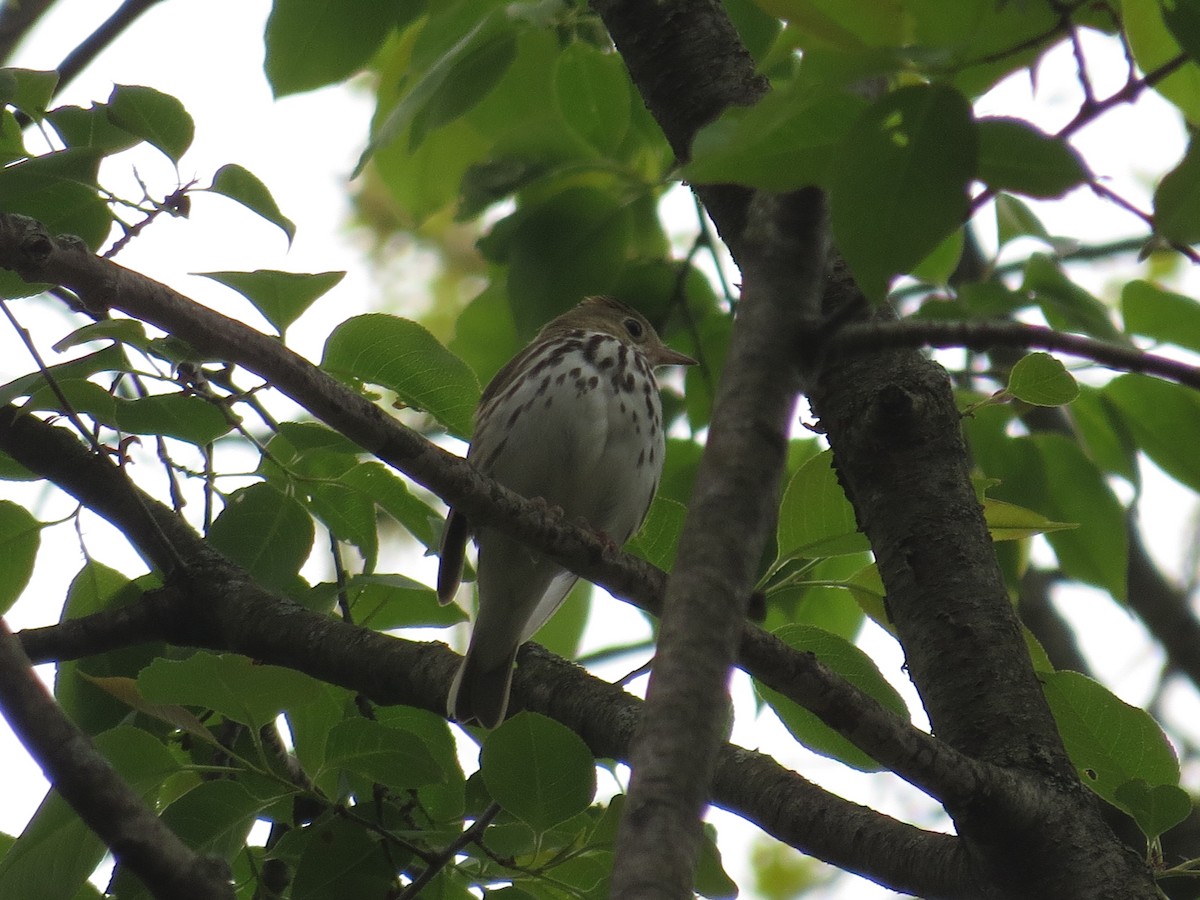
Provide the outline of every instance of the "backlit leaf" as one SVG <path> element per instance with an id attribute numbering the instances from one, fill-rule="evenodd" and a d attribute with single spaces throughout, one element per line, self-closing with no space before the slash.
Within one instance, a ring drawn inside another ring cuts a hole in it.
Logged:
<path id="1" fill-rule="evenodd" d="M 474 375 L 466 365 L 443 346 L 423 326 L 406 319 L 379 313 L 354 317 L 340 324 L 327 340 L 321 366 L 334 374 L 381 386 L 395 392 L 403 403 L 430 413 L 456 435 L 466 437 L 472 430 L 472 417 L 479 398 L 480 388 Z"/>
<path id="2" fill-rule="evenodd" d="M 892 276 L 909 271 L 965 221 L 968 211 L 967 187 L 977 171 L 977 137 L 969 103 L 958 92 L 942 84 L 902 87 L 873 104 L 851 128 L 838 151 L 830 194 L 831 218 L 834 237 L 865 294 L 876 301 L 884 295 Z"/>

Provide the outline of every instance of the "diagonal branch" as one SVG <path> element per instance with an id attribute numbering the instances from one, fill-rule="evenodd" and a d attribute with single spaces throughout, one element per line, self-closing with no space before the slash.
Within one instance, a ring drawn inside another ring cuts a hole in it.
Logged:
<path id="1" fill-rule="evenodd" d="M 728 678 L 736 657 L 738 636 L 763 551 L 774 524 L 799 385 L 792 347 L 809 310 L 817 308 L 825 267 L 824 204 L 821 193 L 813 190 L 786 197 L 757 196 L 751 206 L 741 264 L 744 286 L 727 359 L 718 386 L 711 425 L 668 586 L 653 672 L 647 692 L 646 713 L 635 747 L 627 809 L 618 838 L 612 886 L 614 897 L 677 896 L 691 889 L 699 849 L 700 823 L 716 756 L 729 715 Z"/>
<path id="2" fill-rule="evenodd" d="M 164 586 L 131 605 L 19 636 L 38 662 L 58 651 L 79 652 L 78 631 L 91 632 L 109 649 L 135 641 L 166 640 L 175 644 L 243 654 L 270 664 L 285 666 L 361 694 L 382 705 L 401 703 L 441 713 L 451 676 L 461 659 L 442 645 L 401 640 L 320 615 L 255 585 L 245 572 L 216 554 L 170 510 L 136 488 L 118 470 L 87 451 L 67 430 L 9 410 L 0 417 L 0 448 L 121 527 L 146 514 L 161 522 L 184 564 Z M 915 828 L 829 794 L 764 755 L 724 744 L 717 751 L 712 801 L 749 819 L 780 839 L 833 864 L 861 872 L 899 889 L 934 897 L 966 896 L 965 861 L 954 838 Z M 628 760 L 636 724 L 642 717 L 640 700 L 533 645 L 527 646 L 515 675 L 515 693 L 529 709 L 554 717 L 583 736 L 598 757 Z M 983 784 L 1004 785 L 1006 776 L 995 770 L 975 769 L 975 791 Z M 913 754 L 936 753 L 936 741 L 925 735 L 933 748 L 910 747 Z M 115 632 L 123 624 L 130 626 L 124 644 Z M 874 848 L 869 857 L 862 858 L 863 847 Z"/>
<path id="3" fill-rule="evenodd" d="M 0 619 L 0 709 L 21 740 L 37 760 L 61 796 L 112 851 L 118 862 L 132 870 L 157 897 L 170 897 L 182 900 L 231 900 L 235 896 L 228 864 L 217 858 L 200 856 L 184 844 L 112 767 L 87 736 L 65 716 L 34 672 L 20 645 Z"/>
<path id="4" fill-rule="evenodd" d="M 667 576 L 645 561 L 617 552 L 592 533 L 568 522 L 549 520 L 544 510 L 480 475 L 463 460 L 440 449 L 271 338 L 216 313 L 143 276 L 50 239 L 32 220 L 0 215 L 0 265 L 24 270 L 33 281 L 65 282 L 99 309 L 108 302 L 222 358 L 243 364 L 317 416 L 482 523 L 498 525 L 589 580 L 655 614 L 660 614 Z M 873 758 L 916 786 L 946 803 L 969 796 L 978 779 L 975 764 L 888 710 L 807 655 L 798 653 L 753 625 L 741 627 L 740 664 L 754 677 L 810 710 Z M 194 535 L 181 519 L 152 501 L 144 507 L 124 472 L 66 439 L 51 440 L 29 417 L 12 418 L 12 410 L 0 414 L 0 445 L 123 530 L 143 555 L 167 574 L 178 570 Z M 141 618 L 127 622 L 133 611 L 115 610 L 29 635 L 45 647 L 40 658 L 114 646 L 126 629 L 154 627 Z"/>

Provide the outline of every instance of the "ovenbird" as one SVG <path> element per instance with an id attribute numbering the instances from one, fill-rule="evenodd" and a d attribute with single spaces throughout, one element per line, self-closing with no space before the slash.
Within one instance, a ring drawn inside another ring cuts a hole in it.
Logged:
<path id="1" fill-rule="evenodd" d="M 581 519 L 620 545 L 640 527 L 659 483 L 665 447 L 660 399 L 653 369 L 658 366 L 695 364 L 694 360 L 666 347 L 645 317 L 615 299 L 592 296 L 546 325 L 532 342 L 498 372 L 482 393 L 468 458 L 480 471 L 521 495 L 560 508 L 569 520 Z M 451 687 L 447 712 L 456 720 L 495 727 L 505 716 L 517 650 L 557 609 L 578 577 L 493 527 L 477 530 L 479 611 L 464 660 Z M 458 588 L 470 526 L 463 515 L 452 508 L 443 533 L 438 586 L 439 600 L 448 604 Z"/>

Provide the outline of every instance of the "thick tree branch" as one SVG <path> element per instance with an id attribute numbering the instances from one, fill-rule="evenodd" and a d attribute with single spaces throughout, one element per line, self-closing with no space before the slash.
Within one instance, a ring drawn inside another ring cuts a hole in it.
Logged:
<path id="1" fill-rule="evenodd" d="M 228 866 L 220 859 L 199 856 L 184 844 L 112 767 L 87 736 L 65 716 L 31 668 L 30 662 L 4 622 L 0 619 L 0 708 L 17 735 L 38 761 L 57 791 L 112 851 L 119 864 L 128 866 L 156 896 L 189 900 L 231 900 L 235 895 Z"/>
<path id="2" fill-rule="evenodd" d="M 729 713 L 727 684 L 748 602 L 766 541 L 773 530 L 799 382 L 790 343 L 800 334 L 806 305 L 795 296 L 810 296 L 809 309 L 817 306 L 825 270 L 824 198 L 815 190 L 783 198 L 756 197 L 746 229 L 748 246 L 742 262 L 744 288 L 728 356 L 717 390 L 711 426 L 668 586 L 654 667 L 647 693 L 645 721 L 635 747 L 630 788 L 618 842 L 611 891 L 619 897 L 674 897 L 690 891 L 699 847 L 699 828 L 715 758 Z"/>
<path id="3" fill-rule="evenodd" d="M 64 58 L 57 68 L 59 80 L 56 92 L 72 80 L 105 49 L 109 46 L 122 34 L 144 13 L 163 0 L 126 0 L 117 10 L 89 36 Z"/>
<path id="4" fill-rule="evenodd" d="M 447 688 L 460 659 L 442 645 L 407 642 L 316 614 L 255 585 L 244 572 L 214 552 L 171 511 L 132 485 L 117 468 L 94 456 L 66 430 L 10 410 L 0 417 L 0 448 L 48 478 L 120 527 L 148 516 L 163 524 L 182 563 L 166 585 L 132 604 L 20 636 L 39 662 L 82 650 L 80 634 L 98 635 L 102 647 L 113 648 L 143 639 L 243 654 L 270 664 L 286 666 L 363 695 L 380 704 L 400 703 L 443 713 Z M 819 857 L 905 890 L 918 890 L 928 896 L 969 896 L 963 860 L 952 837 L 931 835 L 830 795 L 761 755 L 727 745 L 718 752 L 712 801 L 753 820 L 771 833 Z M 530 644 L 523 652 L 514 683 L 514 694 L 526 707 L 556 718 L 580 733 L 598 755 L 626 760 L 642 704 L 621 690 Z M 927 757 L 929 768 L 947 762 L 927 735 L 931 748 L 906 746 L 906 752 Z M 880 855 L 865 861 L 858 856 L 864 845 L 879 848 Z M 811 677 L 797 654 L 792 654 L 800 678 Z M 867 728 L 872 721 L 869 708 L 855 728 Z M 835 701 L 853 690 L 842 681 Z M 143 531 L 142 539 L 158 541 L 157 532 Z M 989 774 L 979 769 L 976 791 Z M 883 852 L 900 846 L 908 852 Z M 127 626 L 123 641 L 117 629 Z"/>
<path id="5" fill-rule="evenodd" d="M 548 519 L 544 510 L 477 474 L 470 464 L 436 447 L 273 340 L 209 310 L 140 275 L 50 240 L 27 220 L 0 216 L 0 263 L 23 256 L 19 242 L 26 238 L 40 249 L 36 280 L 70 280 L 80 294 L 96 305 L 116 293 L 126 311 L 141 310 L 145 319 L 224 359 L 238 359 L 277 387 L 297 385 L 289 395 L 324 421 L 365 445 L 380 447 L 379 456 L 465 511 L 476 521 L 498 524 L 587 578 L 659 616 L 666 574 L 644 561 L 617 552 L 595 535 L 570 523 Z M 741 633 L 741 665 L 759 680 L 812 711 L 871 756 L 923 790 L 946 802 L 971 794 L 979 778 L 972 763 L 886 709 L 824 667 L 810 654 L 799 654 L 759 628 L 746 623 Z M 141 503 L 124 473 L 68 440 L 52 441 L 33 432 L 32 421 L 0 418 L 11 430 L 0 433 L 0 443 L 46 477 L 67 489 L 117 525 L 152 564 L 168 574 L 180 566 L 175 547 L 187 547 L 191 532 L 175 515 Z M 134 611 L 114 610 L 78 623 L 64 623 L 53 636 L 58 654 L 83 647 L 106 648 L 127 628 L 149 627 Z M 49 642 L 50 633 L 29 639 Z"/>
<path id="6" fill-rule="evenodd" d="M 7 62 L 19 44 L 55 0 L 20 0 L 20 2 L 0 2 L 0 63 Z"/>
<path id="7" fill-rule="evenodd" d="M 755 196 L 741 186 L 719 185 L 695 188 L 743 272 L 745 286 L 707 442 L 668 591 L 655 665 L 647 696 L 647 717 L 636 751 L 628 803 L 619 833 L 612 891 L 621 897 L 676 897 L 690 895 L 698 850 L 700 818 L 715 749 L 728 710 L 726 685 L 738 629 L 766 537 L 773 524 L 799 378 L 786 346 L 807 318 L 815 318 L 825 259 L 824 204 L 817 190 L 781 197 Z M 731 105 L 751 105 L 768 90 L 722 6 L 712 0 L 678 0 L 649 4 L 628 0 L 593 0 L 641 95 L 680 160 L 687 160 L 695 132 Z"/>
<path id="8" fill-rule="evenodd" d="M 0 215 L 0 265 L 24 254 L 16 244 L 23 235 L 40 249 L 35 281 L 69 281 L 88 302 L 100 305 L 115 294 L 121 301 L 113 307 L 140 313 L 144 319 L 221 358 L 240 361 L 318 417 L 435 492 L 480 523 L 497 524 L 597 584 L 659 616 L 666 583 L 666 574 L 644 561 L 619 552 L 592 533 L 573 524 L 548 518 L 544 510 L 478 474 L 467 462 L 436 447 L 274 340 L 190 301 L 162 285 L 114 264 L 50 240 L 27 220 Z M 813 711 L 872 756 L 935 797 L 945 800 L 957 796 L 973 778 L 964 759 L 955 764 L 944 746 L 885 709 L 808 656 L 798 653 L 749 623 L 742 628 L 741 665 L 755 677 Z M 190 530 L 169 511 L 161 515 L 141 504 L 123 472 L 65 441 L 47 441 L 22 424 L 18 434 L 0 440 L 17 453 L 23 441 L 28 464 L 114 522 L 152 564 L 168 574 L 179 566 L 173 547 L 186 547 Z M 123 613 L 113 611 L 116 621 L 90 623 L 92 638 L 102 647 Z M 14 429 L 17 419 L 0 417 Z M 70 640 L 88 640 L 72 631 Z"/>
<path id="9" fill-rule="evenodd" d="M 170 290 L 72 246 L 51 240 L 33 223 L 15 216 L 0 217 L 0 264 L 16 269 L 32 280 L 65 283 L 100 307 L 105 301 L 176 334 L 215 356 L 240 362 L 299 400 L 319 417 L 467 511 L 475 520 L 498 523 L 591 579 L 621 594 L 652 600 L 661 588 L 661 574 L 641 562 L 617 565 L 619 559 L 587 532 L 547 521 L 543 512 L 477 475 L 470 466 L 432 446 L 387 415 L 281 347 L 278 342 L 194 304 Z M 955 753 L 864 701 L 849 715 L 826 704 L 822 716 L 860 741 L 882 738 L 884 748 L 863 748 L 889 766 L 899 756 L 899 770 L 916 783 L 937 784 L 940 795 L 955 798 L 972 777 Z M 266 628 L 254 612 L 262 605 L 240 604 L 227 609 L 229 619 L 210 623 L 215 634 L 253 632 L 253 646 L 232 649 L 312 672 L 326 665 L 321 676 L 336 683 L 346 660 L 324 656 L 331 637 L 306 618 L 285 615 L 289 627 L 274 621 Z M 127 515 L 144 521 L 136 529 L 145 541 L 157 542 L 154 557 L 167 572 L 180 568 L 174 558 L 186 544 L 165 524 L 135 503 L 125 503 Z M 419 655 L 402 668 L 387 666 L 410 687 L 405 696 L 443 697 L 453 663 L 432 666 Z M 821 684 L 831 679 L 802 657 L 791 663 L 800 675 L 792 684 L 822 697 Z M 62 456 L 45 450 L 39 457 L 44 461 Z M 777 670 L 767 682 L 789 680 Z M 223 581 L 214 592 L 231 593 Z M 907 736 L 893 743 L 888 734 Z"/>
<path id="10" fill-rule="evenodd" d="M 754 625 L 743 626 L 739 651 L 742 667 L 764 683 L 812 711 L 883 765 L 934 797 L 947 802 L 972 795 L 983 777 L 974 764 L 885 708 L 821 664 L 811 654 L 800 654 Z M 63 429 L 52 428 L 11 408 L 0 411 L 0 448 L 73 495 L 124 532 L 146 559 L 165 572 L 188 571 L 190 558 L 198 552 L 193 532 L 172 512 L 139 492 L 122 469 L 91 453 Z M 27 654 L 39 662 L 76 658 L 163 637 L 163 620 L 172 617 L 172 606 L 153 595 L 137 604 L 112 609 L 47 627 L 21 633 Z M 644 600 L 639 606 L 659 615 L 666 575 L 643 561 L 621 553 L 602 564 L 600 583 L 636 585 Z M 561 522 L 557 527 L 573 531 L 584 544 L 597 540 L 590 533 Z M 544 521 L 544 510 L 520 513 Z M 544 522 L 528 526 L 546 529 Z M 519 684 L 514 699 L 521 701 Z"/>
<path id="11" fill-rule="evenodd" d="M 1013 815 L 1006 796 L 979 797 L 965 808 L 947 805 L 961 833 L 978 851 L 980 866 L 1007 897 L 1150 897 L 1155 895 L 1149 874 L 1112 835 L 1068 760 L 1024 646 L 969 475 L 969 464 L 948 379 L 942 368 L 911 351 L 889 350 L 870 355 L 829 356 L 809 396 L 833 447 L 839 475 L 874 550 L 887 593 L 888 610 L 905 649 L 908 668 L 938 736 L 965 754 L 1015 770 L 1041 782 L 1052 812 L 1036 821 Z M 856 290 L 847 280 L 831 282 L 834 309 L 852 300 Z"/>

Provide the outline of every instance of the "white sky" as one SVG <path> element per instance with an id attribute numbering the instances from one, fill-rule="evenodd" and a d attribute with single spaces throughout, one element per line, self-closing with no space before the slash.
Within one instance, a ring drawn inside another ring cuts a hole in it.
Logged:
<path id="1" fill-rule="evenodd" d="M 65 91 L 58 102 L 83 104 L 106 99 L 114 83 L 151 85 L 180 99 L 196 120 L 196 141 L 181 164 L 181 177 L 207 184 L 221 164 L 239 162 L 263 179 L 299 230 L 289 252 L 283 232 L 223 197 L 196 194 L 190 220 L 159 220 L 118 257 L 118 262 L 165 282 L 201 302 L 261 326 L 249 304 L 230 291 L 188 272 L 272 268 L 303 272 L 348 270 L 345 280 L 314 307 L 288 335 L 294 348 L 316 360 L 326 334 L 337 322 L 395 292 L 380 289 L 362 255 L 365 242 L 347 231 L 346 182 L 367 133 L 371 106 L 369 94 L 339 87 L 274 102 L 261 71 L 263 31 L 269 0 L 173 0 L 157 5 Z M 1134 108 L 1119 108 L 1079 134 L 1075 145 L 1111 186 L 1147 209 L 1150 178 L 1170 168 L 1183 152 L 1185 135 L 1165 101 L 1150 93 Z M 757 720 L 743 711 L 733 734 L 736 742 L 773 751 L 783 763 L 845 796 L 925 826 L 943 827 L 928 800 L 890 776 L 859 776 L 797 747 L 769 713 Z M 1092 592 L 1078 591 L 1063 600 L 1064 611 L 1080 627 L 1083 646 L 1113 689 L 1130 702 L 1145 703 L 1162 661 L 1132 619 Z M 1069 51 L 1056 53 L 1041 67 L 1036 102 L 1030 95 L 1028 79 L 1015 78 L 981 103 L 981 113 L 1023 115 L 1050 131 L 1069 119 L 1079 98 Z M 12 60 L 18 66 L 49 69 L 119 6 L 116 0 L 64 0 Z M 56 622 L 65 586 L 83 561 L 72 529 L 58 528 L 53 552 L 44 554 L 30 589 L 7 617 L 13 629 Z M 1067 203 L 1038 205 L 1051 232 L 1097 241 L 1139 233 L 1137 220 L 1080 190 Z M 40 772 L 0 721 L 0 755 L 5 773 L 0 831 L 18 834 L 45 792 Z M 1179 487 L 1150 473 L 1146 501 L 1156 512 L 1155 551 L 1167 563 L 1180 560 L 1194 497 L 1179 503 Z M 87 546 L 105 563 L 135 574 L 143 569 L 105 524 L 87 519 Z M 751 888 L 744 861 L 752 832 L 718 815 L 727 866 L 746 892 Z M 1100 97 L 1121 84 L 1125 65 L 1108 41 L 1087 41 Z M 177 186 L 170 162 L 152 150 L 142 150 L 132 160 L 156 197 Z M 59 311 L 39 301 L 20 301 L 13 308 L 26 323 L 61 337 L 72 327 Z M 897 646 L 886 637 L 868 634 L 863 645 L 913 701 Z M 33 368 L 11 334 L 0 331 L 0 384 Z M 842 878 L 824 896 L 870 899 L 894 894 L 859 880 Z M 1179 721 L 1200 721 L 1193 691 L 1172 692 Z M 129 155 L 105 164 L 110 183 L 131 186 Z M 35 503 L 37 495 L 11 483 L 0 483 L 0 497 Z M 1097 266 L 1082 278 L 1094 291 L 1104 289 L 1113 268 Z M 734 690 L 740 711 L 753 709 L 748 680 L 739 677 Z M 62 502 L 34 508 L 43 521 L 69 514 L 71 506 Z M 603 614 L 636 623 L 621 604 L 612 603 Z M 1200 284 L 1192 272 L 1186 282 L 1195 294 Z"/>

